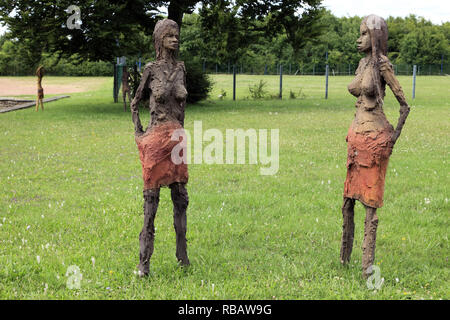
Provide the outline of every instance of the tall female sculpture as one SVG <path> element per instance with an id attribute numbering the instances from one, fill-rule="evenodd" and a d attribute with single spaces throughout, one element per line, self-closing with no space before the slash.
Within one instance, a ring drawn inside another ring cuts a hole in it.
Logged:
<path id="1" fill-rule="evenodd" d="M 45 73 L 45 68 L 44 70 L 43 66 L 39 66 L 36 71 L 37 81 L 37 92 L 36 107 L 36 111 L 40 110 L 39 109 L 39 105 L 41 105 L 42 110 L 44 110 L 43 97 L 44 99 L 44 91 L 42 85 L 42 79 Z"/>
<path id="2" fill-rule="evenodd" d="M 131 99 L 130 92 L 131 90 L 129 84 L 130 78 L 130 74 L 126 65 L 124 65 L 122 71 L 122 91 L 123 95 L 124 111 L 127 111 L 126 97 L 128 93 L 128 99 L 131 103 Z"/>
<path id="3" fill-rule="evenodd" d="M 357 41 L 358 50 L 366 54 L 360 61 L 355 77 L 348 87 L 351 94 L 357 97 L 355 117 L 348 131 L 347 139 L 348 145 L 347 174 L 344 190 L 344 201 L 342 209 L 343 219 L 343 231 L 340 256 L 342 264 L 348 263 L 352 251 L 354 235 L 354 210 L 355 200 L 359 200 L 364 205 L 366 213 L 364 232 L 362 267 L 364 277 L 369 277 L 375 254 L 376 231 L 378 225 L 377 208 L 382 207 L 386 169 L 392 149 L 400 134 L 410 109 L 405 99 L 401 86 L 396 78 L 391 64 L 386 56 L 388 33 L 386 22 L 382 18 L 375 15 L 370 15 L 363 19 L 360 28 L 360 36 Z M 389 123 L 382 109 L 386 83 L 390 87 L 400 105 L 400 115 L 396 129 Z"/>
<path id="4" fill-rule="evenodd" d="M 156 61 L 148 63 L 145 67 L 141 81 L 131 105 L 132 117 L 135 128 L 135 138 L 139 151 L 143 170 L 144 190 L 144 225 L 139 237 L 140 241 L 140 258 L 139 271 L 141 275 L 147 275 L 149 271 L 149 264 L 154 246 L 154 221 L 159 202 L 160 186 L 170 186 L 174 217 L 174 225 L 176 233 L 176 256 L 181 265 L 189 265 L 189 260 L 187 254 L 186 233 L 188 196 L 185 184 L 189 181 L 186 163 L 176 164 L 171 160 L 171 152 L 173 148 L 180 141 L 172 141 L 171 137 L 176 130 L 183 130 L 184 120 L 184 110 L 187 96 L 184 63 L 176 60 L 179 42 L 179 29 L 177 23 L 168 19 L 157 21 L 153 34 L 153 39 L 156 52 Z M 149 126 L 144 132 L 139 117 L 138 103 L 148 98 L 151 117 Z"/>

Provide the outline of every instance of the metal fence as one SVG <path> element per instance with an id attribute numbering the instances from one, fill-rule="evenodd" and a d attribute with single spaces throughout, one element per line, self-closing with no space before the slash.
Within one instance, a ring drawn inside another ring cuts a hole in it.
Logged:
<path id="1" fill-rule="evenodd" d="M 210 74 L 233 74 L 233 66 L 237 74 L 275 75 L 279 75 L 280 65 L 282 65 L 284 75 L 325 75 L 326 71 L 326 63 L 308 64 L 285 63 L 279 64 L 270 64 L 254 66 L 250 66 L 243 64 L 219 64 L 207 62 L 203 62 L 202 67 L 203 72 Z M 450 74 L 450 65 L 440 64 L 428 65 L 417 65 L 417 75 L 446 75 Z M 353 75 L 358 65 L 346 63 L 336 65 L 330 64 L 329 67 L 329 76 L 349 75 Z M 394 65 L 395 75 L 413 75 L 413 65 L 405 64 L 398 64 Z"/>
<path id="2" fill-rule="evenodd" d="M 111 62 L 93 62 L 89 61 L 77 66 L 66 63 L 46 68 L 46 75 L 63 76 L 113 76 L 113 70 Z M 325 75 L 326 67 L 325 63 L 310 64 L 294 63 L 282 63 L 284 75 Z M 280 63 L 272 64 L 254 64 L 250 66 L 243 63 L 239 63 L 234 65 L 237 74 L 279 75 Z M 450 64 L 431 64 L 423 65 L 417 64 L 417 75 L 446 75 L 450 74 Z M 34 71 L 23 65 L 19 62 L 15 63 L 11 63 L 7 68 L 0 68 L 0 76 L 34 76 Z M 232 74 L 233 72 L 233 63 L 219 64 L 211 62 L 203 62 L 201 65 L 203 72 L 210 74 Z M 335 65 L 329 64 L 329 76 L 349 75 L 353 75 L 357 67 L 357 64 L 344 63 Z M 394 64 L 394 70 L 396 75 L 413 75 L 413 65 L 405 64 Z M 140 61 L 135 64 L 141 63 L 143 67 L 146 62 Z"/>

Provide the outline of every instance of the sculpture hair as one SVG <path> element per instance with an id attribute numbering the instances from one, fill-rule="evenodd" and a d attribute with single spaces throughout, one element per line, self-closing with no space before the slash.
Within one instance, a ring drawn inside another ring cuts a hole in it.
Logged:
<path id="1" fill-rule="evenodd" d="M 179 28 L 177 23 L 174 21 L 170 19 L 162 19 L 157 22 L 154 29 L 152 37 L 156 53 L 156 60 L 159 60 L 163 58 L 163 54 L 162 53 L 164 49 L 163 47 L 163 43 L 164 37 L 168 31 L 172 28 L 176 28 L 177 29 L 179 33 Z M 177 53 L 178 52 L 173 52 L 174 57 L 174 59 Z"/>
<path id="2" fill-rule="evenodd" d="M 43 66 L 42 65 L 38 67 L 36 71 L 36 75 L 38 78 L 42 78 L 44 76 L 45 72 L 45 70 Z"/>
<path id="3" fill-rule="evenodd" d="M 369 33 L 371 37 L 372 51 L 372 57 L 383 55 L 387 56 L 387 50 L 388 30 L 386 22 L 383 18 L 376 15 L 370 14 L 372 15 L 367 16 L 363 19 L 361 24 L 365 24 L 369 30 Z"/>
<path id="4" fill-rule="evenodd" d="M 372 59 L 372 64 L 375 72 L 372 73 L 374 82 L 377 88 L 377 99 L 380 105 L 382 106 L 385 93 L 385 81 L 381 82 L 380 71 L 380 67 L 381 55 L 387 56 L 387 50 L 388 30 L 387 25 L 385 21 L 382 17 L 372 14 L 367 16 L 362 20 L 361 25 L 365 24 L 368 28 L 371 41 Z"/>

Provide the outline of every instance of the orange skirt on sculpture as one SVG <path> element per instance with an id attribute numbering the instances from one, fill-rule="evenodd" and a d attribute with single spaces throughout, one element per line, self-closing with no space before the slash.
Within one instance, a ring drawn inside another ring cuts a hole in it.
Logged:
<path id="1" fill-rule="evenodd" d="M 180 143 L 183 139 L 172 141 L 172 135 L 175 130 L 183 129 L 179 123 L 173 122 L 167 122 L 150 128 L 150 132 L 135 138 L 139 151 L 140 158 L 143 170 L 144 190 L 159 188 L 163 186 L 168 186 L 173 183 L 177 182 L 184 183 L 188 183 L 188 175 L 187 164 L 183 162 L 176 164 L 172 161 L 172 151 L 174 147 Z M 182 157 L 182 150 L 180 154 Z"/>
<path id="2" fill-rule="evenodd" d="M 348 143 L 347 174 L 344 190 L 344 197 L 355 199 L 370 207 L 379 208 L 383 206 L 383 198 L 386 172 L 388 164 L 389 158 L 392 152 L 392 144 L 391 140 L 392 132 L 391 128 L 381 131 L 366 133 L 356 133 L 350 128 L 346 139 Z"/>

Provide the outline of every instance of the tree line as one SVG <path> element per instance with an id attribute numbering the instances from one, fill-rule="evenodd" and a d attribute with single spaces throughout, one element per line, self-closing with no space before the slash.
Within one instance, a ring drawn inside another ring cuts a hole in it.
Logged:
<path id="1" fill-rule="evenodd" d="M 324 10 L 315 25 L 323 32 L 315 37 L 296 40 L 302 42 L 301 47 L 296 51 L 290 43 L 286 32 L 282 31 L 271 37 L 263 36 L 253 37 L 240 32 L 238 25 L 234 24 L 224 29 L 218 17 L 210 26 L 201 12 L 197 15 L 191 15 L 184 20 L 184 43 L 183 50 L 187 50 L 193 55 L 200 57 L 206 62 L 209 71 L 214 72 L 215 64 L 219 65 L 219 72 L 224 71 L 229 63 L 236 64 L 239 70 L 244 65 L 244 72 L 254 71 L 259 73 L 269 66 L 273 67 L 279 64 L 283 64 L 285 68 L 290 65 L 300 68 L 311 69 L 320 66 L 324 67 L 327 62 L 332 68 L 342 64 L 351 65 L 354 71 L 362 55 L 356 49 L 356 41 L 359 36 L 359 28 L 363 17 L 336 17 L 329 11 Z M 386 17 L 389 31 L 388 48 L 388 56 L 393 64 L 404 65 L 438 65 L 442 63 L 448 67 L 450 60 L 450 22 L 438 26 L 421 17 L 411 15 L 405 18 L 395 17 Z M 239 46 L 240 41 L 233 41 L 232 37 L 242 35 L 244 41 L 248 36 L 249 42 L 244 46 Z"/>
<path id="2" fill-rule="evenodd" d="M 112 75 L 112 66 L 117 56 L 126 56 L 132 64 L 140 57 L 143 62 L 154 59 L 151 35 L 156 21 L 162 18 L 160 7 L 168 7 L 168 16 L 179 23 L 181 30 L 180 58 L 198 67 L 207 65 L 212 72 L 215 65 L 220 66 L 220 73 L 229 65 L 245 66 L 244 72 L 259 73 L 278 64 L 293 65 L 297 68 L 313 68 L 327 63 L 332 67 L 341 64 L 356 66 L 361 57 L 355 48 L 362 17 L 337 17 L 322 7 L 320 0 L 293 1 L 246 1 L 242 0 L 192 1 L 173 0 L 169 1 L 120 0 L 112 3 L 107 1 L 74 1 L 70 0 L 40 1 L 0 1 L 0 21 L 7 24 L 9 31 L 0 38 L 0 75 L 14 75 L 33 74 L 37 65 L 44 64 L 52 75 Z M 421 17 L 411 15 L 405 18 L 386 17 L 389 30 L 388 48 L 390 61 L 395 64 L 448 65 L 450 53 L 450 22 L 438 26 Z M 72 4 L 79 5 L 82 23 L 80 29 L 70 29 L 65 26 L 69 13 L 64 10 Z"/>

